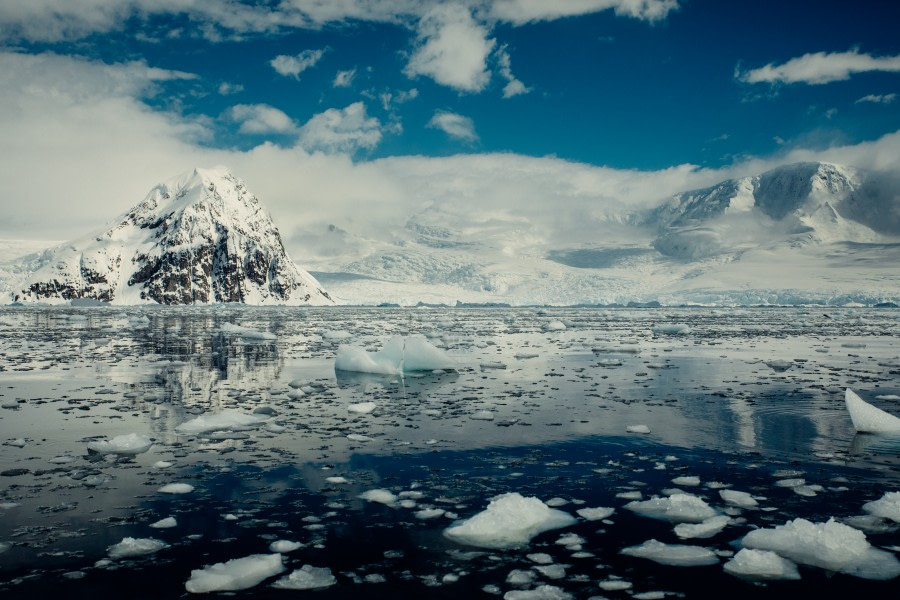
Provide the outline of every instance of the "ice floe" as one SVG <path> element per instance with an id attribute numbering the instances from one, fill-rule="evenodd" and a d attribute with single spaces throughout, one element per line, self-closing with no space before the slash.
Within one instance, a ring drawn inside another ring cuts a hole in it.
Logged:
<path id="1" fill-rule="evenodd" d="M 900 418 L 884 411 L 864 401 L 848 387 L 845 392 L 845 403 L 855 430 L 861 433 L 900 433 Z"/>
<path id="2" fill-rule="evenodd" d="M 338 348 L 335 361 L 335 370 L 392 375 L 401 375 L 405 373 L 420 371 L 451 370 L 458 368 L 456 361 L 444 351 L 432 345 L 424 336 L 416 335 L 405 337 L 395 337 L 388 341 L 380 351 L 368 352 L 362 347 L 343 345 Z"/>
<path id="3" fill-rule="evenodd" d="M 606 519 L 615 512 L 615 508 L 603 507 L 597 507 L 595 508 L 585 508 L 579 509 L 575 512 L 583 518 L 589 521 L 593 521 Z"/>
<path id="4" fill-rule="evenodd" d="M 186 483 L 172 483 L 160 487 L 158 491 L 161 493 L 170 494 L 186 494 L 191 492 L 194 490 L 194 486 Z"/>
<path id="5" fill-rule="evenodd" d="M 681 523 L 675 526 L 674 531 L 677 536 L 681 539 L 690 539 L 695 538 L 704 539 L 712 537 L 717 534 L 727 526 L 730 520 L 730 517 L 723 515 L 711 517 L 699 523 Z"/>
<path id="6" fill-rule="evenodd" d="M 900 492 L 886 492 L 882 498 L 867 503 L 862 506 L 863 510 L 875 516 L 890 520 L 895 522 L 900 523 Z"/>
<path id="7" fill-rule="evenodd" d="M 109 547 L 107 550 L 108 555 L 113 559 L 127 558 L 152 554 L 168 546 L 165 542 L 152 538 L 142 538 L 124 537 L 122 541 Z"/>
<path id="8" fill-rule="evenodd" d="M 701 498 L 690 494 L 676 493 L 666 497 L 655 497 L 645 501 L 633 501 L 626 504 L 625 508 L 643 516 L 669 521 L 673 523 L 700 523 L 716 515 L 716 511 Z"/>
<path id="9" fill-rule="evenodd" d="M 736 577 L 752 581 L 783 580 L 799 580 L 800 576 L 795 563 L 782 557 L 775 552 L 764 550 L 757 550 L 744 548 L 739 551 L 727 562 L 722 566 L 725 572 Z"/>
<path id="10" fill-rule="evenodd" d="M 320 589 L 329 587 L 335 584 L 336 580 L 329 568 L 325 567 L 314 567 L 308 564 L 304 564 L 301 568 L 293 571 L 288 575 L 277 580 L 272 586 L 279 589 L 300 590 Z"/>
<path id="11" fill-rule="evenodd" d="M 177 522 L 176 518 L 172 517 L 166 517 L 155 522 L 149 525 L 151 528 L 162 529 L 173 528 L 177 526 Z"/>
<path id="12" fill-rule="evenodd" d="M 362 402 L 348 405 L 347 410 L 352 413 L 363 414 L 367 414 L 372 412 L 378 407 L 377 403 L 373 402 Z"/>
<path id="13" fill-rule="evenodd" d="M 537 587 L 531 590 L 512 590 L 503 595 L 504 600 L 572 600 L 573 596 L 560 588 L 555 586 L 545 584 Z"/>
<path id="14" fill-rule="evenodd" d="M 533 497 L 525 497 L 515 492 L 494 496 L 485 510 L 464 521 L 455 524 L 444 530 L 444 536 L 459 543 L 486 548 L 499 549 L 519 547 L 525 545 L 535 536 L 546 531 L 567 527 L 575 523 L 575 518 L 565 512 L 547 507 L 540 499 Z"/>
<path id="15" fill-rule="evenodd" d="M 758 507 L 758 501 L 752 497 L 749 493 L 741 491 L 724 489 L 719 491 L 719 495 L 726 504 L 740 508 L 749 509 Z"/>
<path id="16" fill-rule="evenodd" d="M 702 566 L 716 564 L 720 561 L 714 552 L 704 547 L 688 545 L 667 544 L 651 539 L 639 545 L 622 549 L 620 553 L 625 555 L 648 559 L 661 564 L 686 567 L 691 566 Z"/>
<path id="17" fill-rule="evenodd" d="M 88 444 L 87 447 L 90 452 L 102 454 L 136 455 L 147 451 L 152 447 L 153 442 L 149 437 L 135 433 L 120 435 L 107 440 L 95 441 Z"/>
<path id="18" fill-rule="evenodd" d="M 647 434 L 651 433 L 651 429 L 647 425 L 641 424 L 633 425 L 626 426 L 626 432 L 631 433 Z"/>
<path id="19" fill-rule="evenodd" d="M 795 562 L 869 579 L 885 580 L 900 576 L 900 561 L 890 553 L 872 547 L 863 532 L 831 519 L 824 523 L 813 523 L 805 519 L 798 518 L 771 529 L 760 529 L 749 532 L 740 543 L 745 548 L 772 551 Z"/>
<path id="20" fill-rule="evenodd" d="M 359 495 L 359 498 L 372 502 L 388 505 L 394 504 L 399 500 L 397 496 L 388 490 L 382 489 L 372 489 L 364 492 Z"/>
<path id="21" fill-rule="evenodd" d="M 205 414 L 185 422 L 174 428 L 177 433 L 185 435 L 197 435 L 215 431 L 230 430 L 254 427 L 265 421 L 271 417 L 265 414 L 251 413 L 233 409 L 226 409 L 219 412 Z"/>
<path id="22" fill-rule="evenodd" d="M 232 591 L 248 589 L 257 585 L 268 578 L 281 573 L 285 570 L 281 554 L 258 554 L 214 564 L 202 569 L 192 570 L 190 577 L 185 584 L 185 589 L 191 593 L 203 593 L 223 591 Z"/>

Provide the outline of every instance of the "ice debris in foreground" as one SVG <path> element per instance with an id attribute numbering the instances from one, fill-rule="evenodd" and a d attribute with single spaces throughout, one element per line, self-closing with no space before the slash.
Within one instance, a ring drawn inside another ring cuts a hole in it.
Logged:
<path id="1" fill-rule="evenodd" d="M 120 435 L 108 440 L 104 440 L 92 442 L 87 445 L 89 451 L 100 454 L 110 454 L 133 455 L 139 454 L 148 451 L 153 444 L 149 437 L 135 433 Z"/>
<path id="2" fill-rule="evenodd" d="M 288 575 L 275 582 L 272 587 L 283 589 L 298 590 L 319 589 L 329 587 L 335 584 L 336 580 L 329 568 L 325 567 L 314 567 L 305 563 L 300 569 L 296 569 Z"/>
<path id="3" fill-rule="evenodd" d="M 556 509 L 551 509 L 536 497 L 524 497 L 517 493 L 508 493 L 494 497 L 485 510 L 461 522 L 456 523 L 444 531 L 445 537 L 462 544 L 485 548 L 498 549 L 514 548 L 525 545 L 535 536 L 546 531 L 567 527 L 576 523 L 576 519 L 567 513 Z"/>
<path id="4" fill-rule="evenodd" d="M 745 536 L 741 543 L 744 548 L 772 551 L 797 563 L 818 567 L 831 571 L 840 572 L 868 579 L 887 580 L 900 575 L 900 561 L 890 553 L 872 547 L 863 532 L 831 519 L 824 523 L 813 523 L 799 517 L 773 529 L 761 529 L 752 531 Z"/>
<path id="5" fill-rule="evenodd" d="M 651 539 L 637 546 L 624 548 L 620 553 L 625 555 L 648 559 L 661 564 L 673 566 L 702 566 L 716 564 L 719 560 L 715 553 L 707 548 L 689 545 L 667 544 Z"/>
<path id="6" fill-rule="evenodd" d="M 254 414 L 232 409 L 227 409 L 220 412 L 201 415 L 174 428 L 177 433 L 187 435 L 196 435 L 214 431 L 245 428 L 256 426 L 268 419 L 270 415 L 260 414 Z"/>
<path id="7" fill-rule="evenodd" d="M 900 418 L 884 411 L 864 401 L 848 387 L 845 393 L 845 403 L 855 430 L 861 433 L 900 433 Z"/>
<path id="8" fill-rule="evenodd" d="M 169 546 L 167 544 L 159 540 L 152 538 L 140 538 L 124 537 L 122 541 L 108 548 L 108 554 L 111 558 L 115 559 L 147 555 L 154 553 Z"/>
<path id="9" fill-rule="evenodd" d="M 723 566 L 725 572 L 736 577 L 752 581 L 779 580 L 799 580 L 800 576 L 795 563 L 782 557 L 772 551 L 747 549 L 740 550 L 736 555 Z"/>
<path id="10" fill-rule="evenodd" d="M 900 524 L 900 492 L 886 492 L 879 500 L 869 502 L 863 505 L 863 510 L 875 516 L 891 520 Z"/>
<path id="11" fill-rule="evenodd" d="M 701 498 L 690 494 L 678 493 L 665 498 L 656 497 L 645 501 L 631 501 L 623 507 L 643 516 L 669 521 L 673 523 L 700 523 L 717 515 L 716 511 Z"/>
<path id="12" fill-rule="evenodd" d="M 185 584 L 186 590 L 191 593 L 202 593 L 222 591 L 231 591 L 247 589 L 255 586 L 267 578 L 281 573 L 285 570 L 281 554 L 257 554 L 220 563 L 201 569 L 191 571 L 191 576 Z"/>
<path id="13" fill-rule="evenodd" d="M 380 351 L 368 352 L 362 347 L 343 345 L 339 347 L 336 354 L 335 369 L 337 370 L 392 375 L 401 375 L 407 372 L 445 370 L 452 370 L 457 368 L 456 361 L 445 352 L 429 343 L 424 336 L 415 335 L 406 337 L 395 337 L 388 341 Z"/>

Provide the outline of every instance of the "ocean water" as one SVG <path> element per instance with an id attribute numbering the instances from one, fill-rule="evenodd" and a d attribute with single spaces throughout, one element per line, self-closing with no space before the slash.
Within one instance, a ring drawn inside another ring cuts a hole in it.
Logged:
<path id="1" fill-rule="evenodd" d="M 181 598 L 194 571 L 248 556 L 273 554 L 272 541 L 297 541 L 296 549 L 281 552 L 285 570 L 233 592 L 236 597 L 258 598 L 307 593 L 273 588 L 272 583 L 304 565 L 331 569 L 316 597 L 455 598 L 463 596 L 525 598 L 717 598 L 852 593 L 869 598 L 895 598 L 900 579 L 875 580 L 856 576 L 839 567 L 799 565 L 800 580 L 749 582 L 722 570 L 748 532 L 800 519 L 822 524 L 831 518 L 863 528 L 868 543 L 895 558 L 900 545 L 897 522 L 868 518 L 862 506 L 900 488 L 900 437 L 855 434 L 842 400 L 846 387 L 887 411 L 900 416 L 900 310 L 859 308 L 753 309 L 265 309 L 240 307 L 115 309 L 105 308 L 0 308 L 0 594 L 9 598 L 126 596 L 132 598 Z M 543 533 L 516 549 L 464 546 L 442 535 L 445 529 L 484 510 L 492 498 L 509 492 L 537 498 L 577 518 L 575 525 Z M 376 350 L 393 336 L 424 335 L 454 359 L 457 369 L 391 376 L 335 371 L 333 357 L 342 343 Z M 679 492 L 700 498 L 730 522 L 708 539 L 680 539 L 670 521 L 644 517 L 625 506 L 634 499 L 664 498 Z M 620 553 L 650 539 L 711 549 L 716 561 L 703 566 L 672 566 Z M 175 428 L 196 418 L 217 414 L 250 416 L 254 424 L 186 435 Z M 130 433 L 151 438 L 151 449 L 137 454 L 96 454 L 87 445 Z M 160 540 L 165 546 L 145 555 L 110 557 L 110 549 L 125 538 Z M 759 502 L 753 509 L 728 506 L 718 492 L 723 489 L 747 492 Z M 605 521 L 589 521 L 575 512 L 592 506 L 615 509 Z M 388 505 L 359 497 L 372 489 L 391 493 Z M 159 492 L 170 483 L 190 484 L 188 494 Z M 178 523 L 169 529 L 150 526 L 170 516 Z M 347 409 L 361 403 L 375 403 L 370 413 Z M 536 570 L 535 553 L 555 568 Z"/>

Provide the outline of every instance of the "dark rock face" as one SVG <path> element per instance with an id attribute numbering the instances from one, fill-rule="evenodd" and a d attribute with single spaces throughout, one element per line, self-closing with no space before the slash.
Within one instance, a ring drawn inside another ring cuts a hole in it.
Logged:
<path id="1" fill-rule="evenodd" d="M 257 304 L 332 304 L 332 299 L 309 274 L 297 268 L 285 251 L 280 234 L 268 215 L 240 180 L 225 171 L 199 171 L 153 189 L 145 200 L 126 214 L 115 227 L 82 243 L 76 242 L 46 253 L 46 264 L 15 299 L 20 301 L 67 300 L 86 298 L 123 303 L 144 303 L 149 301 L 170 305 L 229 302 Z"/>

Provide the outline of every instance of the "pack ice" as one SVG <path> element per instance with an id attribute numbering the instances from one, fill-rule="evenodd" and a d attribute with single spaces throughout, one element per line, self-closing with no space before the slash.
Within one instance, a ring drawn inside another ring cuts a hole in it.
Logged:
<path id="1" fill-rule="evenodd" d="M 535 536 L 546 531 L 567 527 L 576 523 L 576 519 L 567 513 L 549 507 L 536 497 L 524 497 L 514 492 L 493 497 L 486 509 L 470 518 L 451 526 L 444 531 L 445 537 L 462 544 L 485 548 L 498 549 L 514 548 L 525 545 Z"/>

